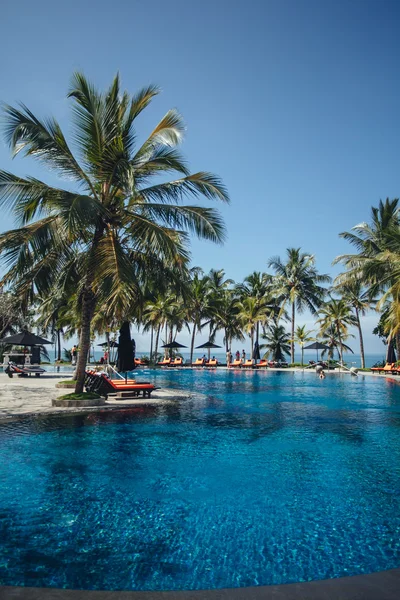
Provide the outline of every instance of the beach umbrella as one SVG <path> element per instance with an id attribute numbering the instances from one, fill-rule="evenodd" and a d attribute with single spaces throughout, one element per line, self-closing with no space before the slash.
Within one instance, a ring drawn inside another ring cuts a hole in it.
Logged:
<path id="1" fill-rule="evenodd" d="M 51 344 L 53 343 L 41 337 L 27 331 L 28 330 L 24 330 L 17 334 L 5 337 L 0 340 L 0 343 L 5 344 L 17 345 L 26 346 L 31 346 Z"/>
<path id="2" fill-rule="evenodd" d="M 209 341 L 195 348 L 198 349 L 208 349 L 208 360 L 210 360 L 210 352 L 211 348 L 220 348 L 222 347 L 216 344 L 215 344 L 209 340 Z"/>
<path id="3" fill-rule="evenodd" d="M 187 346 L 185 346 L 175 341 L 172 342 L 164 345 L 163 344 L 162 348 L 172 350 L 172 349 L 187 348 Z M 171 357 L 171 352 L 170 355 Z"/>
<path id="4" fill-rule="evenodd" d="M 260 350 L 258 341 L 256 341 L 254 345 L 252 358 L 256 361 L 255 362 L 260 359 Z"/>
<path id="5" fill-rule="evenodd" d="M 98 346 L 106 348 L 109 345 L 110 348 L 117 348 L 119 347 L 118 343 L 114 341 L 110 341 L 109 344 L 107 342 L 99 343 Z"/>
<path id="6" fill-rule="evenodd" d="M 319 342 L 317 341 L 312 344 L 306 347 L 304 347 L 304 350 L 317 350 L 317 361 L 319 360 L 318 355 L 318 351 L 321 350 L 328 350 L 329 348 L 329 346 Z"/>
<path id="7" fill-rule="evenodd" d="M 135 356 L 135 342 L 131 339 L 130 328 L 129 322 L 124 322 L 121 327 L 120 332 L 118 346 L 118 352 L 117 367 L 119 372 L 125 372 L 125 379 L 127 379 L 127 372 L 134 370 L 136 365 L 134 360 Z"/>

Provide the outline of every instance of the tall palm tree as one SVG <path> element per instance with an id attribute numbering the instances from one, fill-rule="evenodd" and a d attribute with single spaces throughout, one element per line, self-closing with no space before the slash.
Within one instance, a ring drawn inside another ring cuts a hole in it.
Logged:
<path id="1" fill-rule="evenodd" d="M 370 292 L 365 287 L 361 281 L 360 278 L 350 277 L 347 280 L 341 276 L 342 283 L 338 284 L 335 289 L 342 297 L 354 310 L 359 337 L 361 362 L 361 368 L 365 368 L 365 356 L 363 336 L 361 321 L 361 316 L 365 316 L 366 312 L 376 305 L 376 299 L 371 297 Z"/>
<path id="2" fill-rule="evenodd" d="M 178 204 L 184 196 L 191 196 L 228 201 L 228 194 L 217 176 L 204 172 L 191 174 L 176 148 L 183 136 L 184 124 L 176 110 L 169 110 L 141 146 L 136 148 L 135 121 L 159 91 L 157 87 L 149 86 L 131 97 L 125 92 L 121 93 L 119 76 L 115 77 L 109 89 L 102 94 L 80 73 L 75 73 L 69 95 L 73 103 L 73 153 L 57 121 L 53 119 L 40 120 L 26 107 L 5 106 L 6 125 L 5 138 L 15 155 L 22 152 L 37 159 L 71 181 L 71 188 L 54 187 L 32 177 L 24 178 L 0 170 L 0 205 L 13 211 L 23 226 L 0 235 L 0 251 L 10 268 L 3 282 L 14 283 L 21 294 L 36 292 L 44 296 L 55 286 L 64 285 L 73 268 L 79 275 L 78 293 L 81 316 L 80 352 L 78 361 L 76 393 L 83 390 L 84 374 L 90 342 L 90 325 L 96 306 L 100 301 L 107 304 L 110 314 L 118 312 L 122 322 L 132 306 L 140 297 L 139 274 L 149 269 L 164 271 L 166 264 L 175 266 L 170 273 L 171 281 L 188 257 L 187 246 L 188 232 L 217 243 L 224 240 L 224 227 L 221 216 L 212 209 Z M 177 172 L 179 177 L 169 182 L 152 182 L 152 177 Z"/>
<path id="3" fill-rule="evenodd" d="M 353 350 L 348 346 L 344 342 L 350 337 L 355 337 L 351 334 L 338 334 L 337 328 L 334 324 L 330 324 L 323 332 L 321 336 L 321 340 L 328 348 L 323 350 L 321 353 L 321 358 L 323 358 L 327 355 L 328 359 L 333 360 L 334 358 L 334 351 L 336 350 L 338 354 L 339 361 L 342 362 L 341 356 L 341 352 L 344 350 L 353 354 Z"/>
<path id="4" fill-rule="evenodd" d="M 341 363 L 343 360 L 343 351 L 345 348 L 343 341 L 349 337 L 348 327 L 356 326 L 357 322 L 356 318 L 352 312 L 351 306 L 343 299 L 336 299 L 332 298 L 322 306 L 319 311 L 320 318 L 316 321 L 320 328 L 322 336 L 333 327 L 336 332 L 339 346 L 339 356 Z"/>
<path id="5" fill-rule="evenodd" d="M 261 336 L 266 342 L 259 347 L 266 350 L 265 357 L 271 357 L 275 361 L 281 362 L 285 360 L 285 355 L 290 355 L 290 335 L 285 330 L 284 326 L 278 324 L 277 324 L 276 320 L 267 327 L 266 333 Z"/>
<path id="6" fill-rule="evenodd" d="M 243 279 L 243 283 L 236 285 L 235 291 L 241 301 L 247 297 L 252 297 L 257 305 L 266 309 L 260 312 L 261 319 L 255 323 L 255 340 L 258 344 L 259 340 L 260 323 L 264 330 L 269 318 L 279 313 L 279 300 L 273 290 L 273 277 L 268 274 L 255 271 Z"/>
<path id="7" fill-rule="evenodd" d="M 315 259 L 313 255 L 301 252 L 301 248 L 287 248 L 287 259 L 285 263 L 278 257 L 274 257 L 269 260 L 268 266 L 274 269 L 276 276 L 276 283 L 277 293 L 282 296 L 283 300 L 282 305 L 282 311 L 288 302 L 291 306 L 291 324 L 292 328 L 291 345 L 291 362 L 294 363 L 294 343 L 295 321 L 296 310 L 301 314 L 306 308 L 314 315 L 324 299 L 327 290 L 318 284 L 329 283 L 332 279 L 326 274 L 319 274 L 315 266 Z"/>
<path id="8" fill-rule="evenodd" d="M 243 342 L 245 338 L 242 332 L 241 322 L 238 315 L 238 310 L 237 301 L 232 290 L 227 289 L 222 291 L 220 294 L 218 303 L 213 305 L 213 326 L 212 339 L 217 330 L 221 330 L 225 333 L 223 339 L 227 353 L 231 349 L 233 340 L 236 339 Z"/>
<path id="9" fill-rule="evenodd" d="M 193 361 L 193 357 L 196 332 L 201 331 L 204 325 L 208 325 L 211 314 L 211 304 L 212 296 L 209 278 L 198 272 L 195 272 L 190 283 L 190 289 L 189 296 L 187 300 L 187 320 L 192 323 L 192 331 L 190 351 L 190 365 Z"/>
<path id="10" fill-rule="evenodd" d="M 236 304 L 238 311 L 238 318 L 241 323 L 244 330 L 250 337 L 251 343 L 251 356 L 253 355 L 254 343 L 254 337 L 258 323 L 266 321 L 269 313 L 269 308 L 265 298 L 259 299 L 252 296 L 245 296 L 240 300 L 238 300 Z"/>
<path id="11" fill-rule="evenodd" d="M 384 297 L 379 306 L 383 306 L 391 296 L 394 300 L 398 292 L 397 288 L 400 277 L 400 209 L 398 205 L 398 199 L 391 200 L 387 198 L 384 202 L 380 201 L 378 207 L 372 207 L 370 224 L 364 222 L 352 228 L 351 232 L 344 232 L 339 235 L 355 246 L 357 253 L 340 255 L 334 260 L 334 264 L 341 262 L 346 266 L 347 271 L 337 277 L 336 281 L 340 284 L 346 282 L 349 278 L 359 280 L 367 289 L 367 293 L 370 298 L 374 298 L 379 293 L 384 293 Z M 396 327 L 395 335 L 397 348 L 400 349 L 400 327 Z"/>
<path id="12" fill-rule="evenodd" d="M 302 367 L 304 364 L 304 345 L 309 342 L 315 339 L 311 336 L 312 330 L 306 330 L 306 325 L 297 326 L 294 337 L 294 341 L 300 345 L 301 349 L 301 361 Z"/>

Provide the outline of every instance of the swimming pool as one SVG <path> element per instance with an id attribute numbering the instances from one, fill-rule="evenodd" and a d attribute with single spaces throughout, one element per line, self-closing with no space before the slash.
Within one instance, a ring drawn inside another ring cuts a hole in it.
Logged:
<path id="1" fill-rule="evenodd" d="M 400 566 L 400 386 L 391 379 L 329 375 L 323 382 L 311 374 L 278 372 L 172 371 L 144 372 L 141 378 L 182 389 L 193 389 L 201 395 L 169 406 L 137 408 L 118 412 L 51 418 L 26 419 L 0 425 L 0 583 L 4 585 L 47 586 L 88 589 L 194 589 L 276 584 L 366 573 Z"/>

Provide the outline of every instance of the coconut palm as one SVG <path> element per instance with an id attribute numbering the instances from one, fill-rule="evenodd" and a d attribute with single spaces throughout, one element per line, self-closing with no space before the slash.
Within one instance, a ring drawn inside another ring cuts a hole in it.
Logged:
<path id="1" fill-rule="evenodd" d="M 285 355 L 290 355 L 290 335 L 285 330 L 284 326 L 278 324 L 275 321 L 267 327 L 266 333 L 261 336 L 262 339 L 266 341 L 266 343 L 260 345 L 260 349 L 266 349 L 264 357 L 267 358 L 271 357 L 275 361 L 281 362 L 285 360 Z"/>
<path id="2" fill-rule="evenodd" d="M 251 344 L 251 356 L 253 355 L 254 341 L 254 335 L 256 331 L 258 323 L 263 322 L 265 323 L 269 314 L 269 307 L 265 298 L 259 299 L 253 296 L 244 296 L 242 299 L 238 300 L 236 304 L 238 312 L 238 320 L 241 322 L 243 330 L 250 336 Z"/>
<path id="3" fill-rule="evenodd" d="M 218 303 L 214 304 L 212 313 L 213 329 L 211 339 L 213 339 L 215 334 L 218 330 L 222 330 L 224 334 L 223 340 L 225 345 L 226 353 L 230 350 L 234 339 L 241 341 L 246 340 L 242 332 L 241 323 L 238 316 L 238 308 L 235 296 L 232 290 L 226 289 L 219 293 Z"/>
<path id="4" fill-rule="evenodd" d="M 315 259 L 313 255 L 301 252 L 301 248 L 287 248 L 287 259 L 284 264 L 279 257 L 274 257 L 269 260 L 268 266 L 274 269 L 276 276 L 276 283 L 277 293 L 283 298 L 282 307 L 282 311 L 288 302 L 291 306 L 291 362 L 294 363 L 294 343 L 295 321 L 296 311 L 301 313 L 307 308 L 312 314 L 316 313 L 327 291 L 319 284 L 331 282 L 331 278 L 326 274 L 319 274 L 315 266 Z"/>
<path id="5" fill-rule="evenodd" d="M 360 278 L 350 277 L 347 280 L 341 275 L 341 283 L 334 288 L 342 297 L 354 310 L 359 337 L 361 362 L 361 368 L 365 368 L 365 357 L 363 335 L 361 324 L 361 316 L 365 316 L 366 312 L 371 309 L 376 305 L 376 299 L 371 297 L 370 293 L 361 282 Z"/>
<path id="6" fill-rule="evenodd" d="M 328 330 L 331 331 L 331 327 L 335 329 L 338 342 L 339 356 L 341 363 L 343 360 L 343 351 L 345 348 L 343 341 L 349 337 L 348 327 L 356 326 L 357 322 L 356 318 L 352 312 L 351 306 L 343 299 L 336 299 L 332 298 L 322 306 L 319 311 L 320 318 L 316 321 L 320 328 L 321 334 L 324 335 Z"/>
<path id="7" fill-rule="evenodd" d="M 301 361 L 302 367 L 304 364 L 304 345 L 309 342 L 314 340 L 315 338 L 311 337 L 312 330 L 306 330 L 306 325 L 298 326 L 295 331 L 294 340 L 296 343 L 300 345 L 301 349 Z"/>
<path id="8" fill-rule="evenodd" d="M 341 285 L 350 279 L 359 280 L 366 288 L 367 293 L 370 298 L 374 298 L 379 292 L 383 292 L 384 296 L 378 307 L 385 305 L 386 301 L 398 294 L 397 287 L 400 276 L 400 210 L 398 204 L 398 199 L 391 200 L 387 198 L 385 202 L 380 201 L 378 207 L 371 207 L 371 220 L 369 224 L 365 222 L 355 226 L 350 232 L 344 232 L 339 235 L 350 242 L 358 252 L 354 254 L 345 254 L 337 257 L 333 263 L 343 263 L 346 267 L 347 271 L 337 277 L 336 282 Z M 400 326 L 395 334 L 397 347 L 400 348 Z"/>
<path id="9" fill-rule="evenodd" d="M 334 351 L 336 350 L 338 354 L 339 361 L 342 362 L 341 353 L 344 349 L 347 352 L 353 353 L 352 349 L 344 343 L 350 337 L 355 337 L 351 334 L 339 334 L 336 326 L 333 324 L 328 326 L 321 335 L 321 340 L 328 348 L 323 350 L 321 353 L 321 358 L 328 357 L 328 359 L 333 360 L 334 358 Z"/>
<path id="10" fill-rule="evenodd" d="M 236 285 L 235 291 L 241 301 L 245 298 L 251 297 L 255 300 L 255 304 L 262 308 L 260 312 L 261 319 L 255 323 L 255 341 L 259 343 L 259 332 L 261 323 L 264 331 L 269 318 L 279 313 L 279 302 L 273 289 L 273 279 L 271 275 L 255 271 L 244 279 L 243 283 Z"/>
<path id="11" fill-rule="evenodd" d="M 69 95 L 73 103 L 73 153 L 57 121 L 53 119 L 40 120 L 26 107 L 5 106 L 5 137 L 14 154 L 23 153 L 38 160 L 71 182 L 70 187 L 52 186 L 32 177 L 23 178 L 0 170 L 0 205 L 12 211 L 23 226 L 0 235 L 0 248 L 9 270 L 4 281 L 15 285 L 20 294 L 37 293 L 45 297 L 53 287 L 64 285 L 73 269 L 79 276 L 78 296 L 81 315 L 80 353 L 78 359 L 76 392 L 82 392 L 87 355 L 90 343 L 90 325 L 98 302 L 108 305 L 109 314 L 118 313 L 123 321 L 131 306 L 141 299 L 140 274 L 149 269 L 164 271 L 166 264 L 176 266 L 169 272 L 172 282 L 188 257 L 187 244 L 189 231 L 201 238 L 220 243 L 225 238 L 222 218 L 213 209 L 178 204 L 184 196 L 204 196 L 209 199 L 229 200 L 227 193 L 217 176 L 204 172 L 191 174 L 176 148 L 183 136 L 184 124 L 176 110 L 169 110 L 143 144 L 136 148 L 135 121 L 159 91 L 155 86 L 146 87 L 131 98 L 126 92 L 121 93 L 119 76 L 115 77 L 109 89 L 104 93 L 99 92 L 81 73 L 75 73 Z M 152 177 L 177 172 L 178 178 L 169 182 L 152 182 Z"/>
<path id="12" fill-rule="evenodd" d="M 193 357 L 195 340 L 196 333 L 200 331 L 206 325 L 210 323 L 210 318 L 212 315 L 212 308 L 211 304 L 212 300 L 212 293 L 209 278 L 196 270 L 190 283 L 190 289 L 189 296 L 187 299 L 187 320 L 192 323 L 192 331 L 190 351 L 190 365 L 193 361 Z"/>

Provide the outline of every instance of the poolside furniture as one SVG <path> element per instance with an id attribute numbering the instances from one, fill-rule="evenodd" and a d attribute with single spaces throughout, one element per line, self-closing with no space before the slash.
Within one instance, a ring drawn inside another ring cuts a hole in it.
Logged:
<path id="1" fill-rule="evenodd" d="M 254 364 L 253 359 L 248 359 L 242 364 L 242 368 L 253 368 Z"/>
<path id="2" fill-rule="evenodd" d="M 267 368 L 268 366 L 268 361 L 264 359 L 261 359 L 259 363 L 254 365 L 255 368 Z"/>
<path id="3" fill-rule="evenodd" d="M 192 366 L 203 366 L 205 361 L 203 358 L 197 358 L 192 364 Z"/>
<path id="4" fill-rule="evenodd" d="M 242 367 L 242 363 L 240 359 L 236 359 L 238 360 L 235 360 L 230 364 L 230 368 L 240 368 Z"/>
<path id="5" fill-rule="evenodd" d="M 136 366 L 144 366 L 144 364 L 140 358 L 135 358 L 134 361 Z"/>
<path id="6" fill-rule="evenodd" d="M 400 372 L 395 363 L 388 363 L 383 367 L 373 367 L 372 366 L 371 371 L 380 373 L 383 372 L 387 372 L 393 374 L 398 373 Z"/>
<path id="7" fill-rule="evenodd" d="M 117 398 L 123 399 L 129 397 L 139 397 L 141 393 L 142 393 L 144 399 L 145 397 L 150 398 L 151 392 L 155 390 L 155 386 L 148 382 L 131 382 L 132 380 L 125 382 L 125 380 L 111 380 L 109 377 L 102 373 L 86 372 L 85 387 L 87 391 L 94 392 L 106 397 L 111 394 L 116 394 Z"/>
<path id="8" fill-rule="evenodd" d="M 170 362 L 169 366 L 183 366 L 183 359 L 179 357 L 176 358 Z"/>
<path id="9" fill-rule="evenodd" d="M 157 363 L 160 366 L 167 366 L 171 363 L 171 359 L 169 358 L 165 359 L 163 359 L 163 360 Z"/>
<path id="10" fill-rule="evenodd" d="M 37 377 L 40 377 L 41 374 L 47 372 L 42 367 L 36 366 L 27 365 L 20 367 L 11 361 L 10 360 L 5 370 L 5 372 L 11 379 L 15 373 L 20 377 L 27 377 L 33 374 Z"/>
<path id="11" fill-rule="evenodd" d="M 206 367 L 217 367 L 218 363 L 219 362 L 215 359 L 209 359 L 205 364 Z"/>

